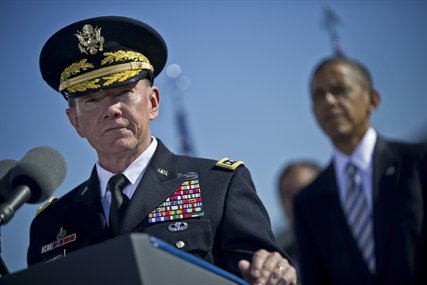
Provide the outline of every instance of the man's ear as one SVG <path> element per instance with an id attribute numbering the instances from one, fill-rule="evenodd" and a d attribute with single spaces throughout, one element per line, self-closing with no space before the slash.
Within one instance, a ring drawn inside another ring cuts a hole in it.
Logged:
<path id="1" fill-rule="evenodd" d="M 159 113 L 160 101 L 160 92 L 158 88 L 154 86 L 150 88 L 149 100 L 151 105 L 150 108 L 150 120 L 153 120 L 157 118 Z"/>
<path id="2" fill-rule="evenodd" d="M 380 93 L 377 90 L 373 89 L 370 92 L 370 96 L 369 100 L 370 100 L 369 110 L 371 113 L 377 109 L 380 103 L 381 99 Z"/>
<path id="3" fill-rule="evenodd" d="M 81 129 L 80 129 L 78 117 L 75 108 L 67 108 L 66 110 L 66 114 L 70 122 L 75 129 L 79 136 L 83 138 L 86 138 L 83 134 Z"/>

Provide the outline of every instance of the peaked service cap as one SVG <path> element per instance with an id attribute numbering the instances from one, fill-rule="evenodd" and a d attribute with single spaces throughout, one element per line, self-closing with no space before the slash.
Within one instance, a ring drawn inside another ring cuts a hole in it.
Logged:
<path id="1" fill-rule="evenodd" d="M 122 86 L 135 82 L 141 79 L 146 78 L 152 81 L 161 71 L 165 65 L 167 58 L 167 46 L 160 34 L 150 26 L 138 20 L 119 16 L 106 16 L 87 19 L 69 25 L 63 28 L 50 37 L 42 49 L 39 61 L 42 77 L 51 87 L 59 92 L 66 98 L 77 98 L 88 94 Z"/>

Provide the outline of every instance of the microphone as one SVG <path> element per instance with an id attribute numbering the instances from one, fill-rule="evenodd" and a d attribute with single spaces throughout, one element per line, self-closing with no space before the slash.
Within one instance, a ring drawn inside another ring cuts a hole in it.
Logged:
<path id="1" fill-rule="evenodd" d="M 17 161 L 16 160 L 8 159 L 3 159 L 5 160 L 0 160 L 0 178 L 4 177 L 10 169 L 11 170 L 17 163 Z"/>
<path id="2" fill-rule="evenodd" d="M 0 160 L 0 204 L 1 204 L 8 198 L 9 190 L 9 178 L 11 169 L 17 164 L 17 160 L 8 159 L 4 159 L 6 160 Z M 8 275 L 9 271 L 1 256 L 1 239 L 0 242 L 0 276 Z M 1 226 L 0 224 L 0 228 L 1 230 Z"/>
<path id="3" fill-rule="evenodd" d="M 62 155 L 54 149 L 42 146 L 34 148 L 27 152 L 23 158 L 18 162 L 14 168 L 10 170 L 9 180 L 11 192 L 9 197 L 5 202 L 0 205 L 0 225 L 8 223 L 18 209 L 25 203 L 35 204 L 42 202 L 48 198 L 57 188 L 61 184 L 65 177 L 66 171 L 66 164 Z"/>
<path id="4" fill-rule="evenodd" d="M 4 159 L 6 160 L 0 160 L 0 204 L 4 202 L 8 197 L 9 191 L 9 182 L 10 170 L 17 164 L 17 160 L 8 159 Z"/>

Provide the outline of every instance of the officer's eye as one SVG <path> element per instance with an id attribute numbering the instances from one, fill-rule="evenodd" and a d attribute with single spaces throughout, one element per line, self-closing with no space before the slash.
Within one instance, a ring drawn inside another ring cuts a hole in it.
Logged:
<path id="1" fill-rule="evenodd" d="M 129 95 L 132 91 L 131 89 L 127 90 L 129 89 L 126 89 L 122 90 L 115 95 L 118 96 L 125 96 Z"/>
<path id="2" fill-rule="evenodd" d="M 89 104 L 98 102 L 99 100 L 98 98 L 94 97 L 93 98 L 89 98 L 83 102 L 86 104 Z"/>

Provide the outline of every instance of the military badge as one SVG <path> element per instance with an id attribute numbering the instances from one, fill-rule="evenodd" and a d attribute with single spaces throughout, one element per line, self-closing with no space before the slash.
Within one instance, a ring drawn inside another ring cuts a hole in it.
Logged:
<path id="1" fill-rule="evenodd" d="M 159 173 L 165 176 L 168 176 L 168 171 L 163 169 L 160 169 L 160 168 L 156 171 Z"/>
<path id="2" fill-rule="evenodd" d="M 94 29 L 91 25 L 87 24 L 83 26 L 82 31 L 77 31 L 76 37 L 78 38 L 79 42 L 78 46 L 81 53 L 89 54 L 89 53 L 93 55 L 97 53 L 99 51 L 103 51 L 104 37 L 101 36 L 101 28 L 95 27 Z"/>
<path id="3" fill-rule="evenodd" d="M 56 241 L 45 245 L 41 247 L 41 254 L 43 254 L 53 250 L 71 242 L 74 242 L 76 239 L 76 233 L 74 233 L 70 235 L 67 236 L 67 232 L 62 226 L 56 237 Z"/>
<path id="4" fill-rule="evenodd" d="M 235 169 L 241 165 L 245 164 L 244 163 L 243 161 L 235 161 L 230 159 L 226 157 L 217 162 L 216 165 L 218 167 L 223 168 L 234 171 Z"/>
<path id="5" fill-rule="evenodd" d="M 180 221 L 182 222 L 176 222 L 172 224 L 169 225 L 168 228 L 169 231 L 172 232 L 184 231 L 188 229 L 188 223 L 184 222 Z"/>
<path id="6" fill-rule="evenodd" d="M 149 223 L 153 223 L 160 222 L 183 219 L 199 217 L 204 216 L 204 213 L 202 205 L 201 189 L 197 173 L 191 172 L 184 174 L 180 174 L 186 177 L 186 180 L 178 187 L 174 193 L 149 214 L 148 219 Z M 186 229 L 189 225 L 175 223 L 176 227 L 171 227 L 169 231 L 181 231 Z"/>

